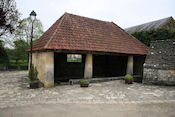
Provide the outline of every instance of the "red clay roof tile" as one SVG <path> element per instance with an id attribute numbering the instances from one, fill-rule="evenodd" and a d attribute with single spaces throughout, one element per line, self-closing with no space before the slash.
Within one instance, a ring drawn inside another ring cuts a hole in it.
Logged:
<path id="1" fill-rule="evenodd" d="M 33 44 L 33 49 L 34 51 L 39 50 L 51 49 L 62 50 L 81 50 L 90 51 L 111 52 L 118 53 L 133 54 L 147 54 L 148 52 L 148 47 L 142 43 L 138 40 L 127 33 L 113 22 L 108 22 L 84 17 L 71 14 L 67 13 L 66 13 L 61 17 Z"/>

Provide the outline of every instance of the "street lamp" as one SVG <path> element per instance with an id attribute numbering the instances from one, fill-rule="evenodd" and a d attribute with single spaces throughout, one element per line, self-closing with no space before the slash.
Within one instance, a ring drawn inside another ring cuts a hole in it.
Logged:
<path id="1" fill-rule="evenodd" d="M 32 46 L 33 32 L 33 24 L 36 18 L 36 12 L 35 14 L 34 9 L 30 14 L 31 23 L 32 23 L 31 35 L 30 48 L 31 46 L 30 55 L 30 70 L 32 66 Z"/>

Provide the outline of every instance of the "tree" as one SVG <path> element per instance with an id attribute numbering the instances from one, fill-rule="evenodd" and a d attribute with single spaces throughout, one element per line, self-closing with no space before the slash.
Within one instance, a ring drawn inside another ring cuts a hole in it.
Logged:
<path id="1" fill-rule="evenodd" d="M 5 65 L 8 63 L 8 57 L 5 49 L 4 48 L 4 43 L 1 39 L 0 42 L 0 67 L 2 64 Z"/>
<path id="2" fill-rule="evenodd" d="M 28 45 L 25 40 L 17 40 L 15 41 L 14 42 L 15 47 L 14 52 L 16 57 L 14 58 L 19 59 L 23 59 L 23 60 L 28 58 L 28 55 L 26 51 L 29 46 Z"/>
<path id="3" fill-rule="evenodd" d="M 7 53 L 9 58 L 11 59 L 15 59 L 17 61 L 22 59 L 23 60 L 27 60 L 28 58 L 27 47 L 28 49 L 30 45 L 31 31 L 31 23 L 30 18 L 26 18 L 20 21 L 18 26 L 14 34 L 13 45 L 14 49 L 12 49 L 6 48 Z M 43 28 L 42 24 L 40 20 L 36 19 L 36 21 L 34 23 L 34 39 L 32 40 L 37 40 L 43 33 Z"/>
<path id="4" fill-rule="evenodd" d="M 170 28 L 166 27 L 165 28 L 161 28 L 144 31 L 141 31 L 133 33 L 131 34 L 146 45 L 149 46 L 150 46 L 150 42 L 152 41 L 159 40 L 174 39 L 175 39 L 175 30 L 174 28 Z"/>
<path id="5" fill-rule="evenodd" d="M 15 49 L 13 49 L 6 47 L 5 50 L 9 59 L 16 59 L 16 56 Z"/>
<path id="6" fill-rule="evenodd" d="M 5 44 L 3 40 L 0 40 L 0 47 L 3 48 L 4 48 L 4 46 Z"/>
<path id="7" fill-rule="evenodd" d="M 19 24 L 15 33 L 15 40 L 25 40 L 29 45 L 30 43 L 31 33 L 31 29 L 32 27 L 30 18 L 29 17 L 24 19 L 20 21 L 19 20 Z M 38 19 L 37 18 L 34 22 L 33 27 L 33 39 L 34 41 L 38 39 L 43 33 L 43 26 L 40 20 Z"/>
<path id="8" fill-rule="evenodd" d="M 4 43 L 1 39 L 0 42 L 0 58 L 4 57 L 6 53 L 4 49 Z"/>
<path id="9" fill-rule="evenodd" d="M 19 14 L 16 8 L 16 4 L 14 0 L 0 0 L 0 37 L 5 36 L 9 35 L 7 34 L 12 34 L 15 30 L 18 22 Z"/>

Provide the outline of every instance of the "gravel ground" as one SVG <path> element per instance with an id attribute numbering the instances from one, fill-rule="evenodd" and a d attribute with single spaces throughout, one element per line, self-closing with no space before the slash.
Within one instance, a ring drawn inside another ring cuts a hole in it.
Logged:
<path id="1" fill-rule="evenodd" d="M 120 103 L 124 103 L 157 102 L 171 102 L 169 101 L 175 102 L 175 87 L 171 86 L 164 86 L 146 85 L 135 83 L 131 85 L 127 85 L 123 83 L 125 82 L 121 80 L 112 81 L 108 82 L 96 83 L 90 84 L 90 87 L 86 88 L 82 88 L 81 89 L 79 85 L 59 85 L 52 88 L 48 88 L 30 89 L 28 88 L 29 86 L 27 82 L 27 71 L 7 71 L 3 72 L 0 72 L 0 108 L 5 108 L 12 107 L 29 105 L 33 104 L 58 103 L 78 103 L 99 104 L 104 103 L 109 104 Z"/>

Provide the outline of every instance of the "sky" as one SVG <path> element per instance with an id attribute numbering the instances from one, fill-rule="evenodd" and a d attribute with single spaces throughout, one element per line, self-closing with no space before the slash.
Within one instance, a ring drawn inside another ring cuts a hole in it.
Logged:
<path id="1" fill-rule="evenodd" d="M 175 0 L 15 0 L 17 5 L 17 8 L 21 14 L 21 19 L 28 17 L 31 11 L 34 10 L 37 14 L 37 18 L 40 19 L 44 27 L 44 31 L 45 31 L 57 20 L 66 12 L 78 15 L 97 19 L 107 21 L 112 21 L 118 25 L 123 28 L 125 28 L 129 27 L 156 20 L 171 16 L 175 17 Z"/>

